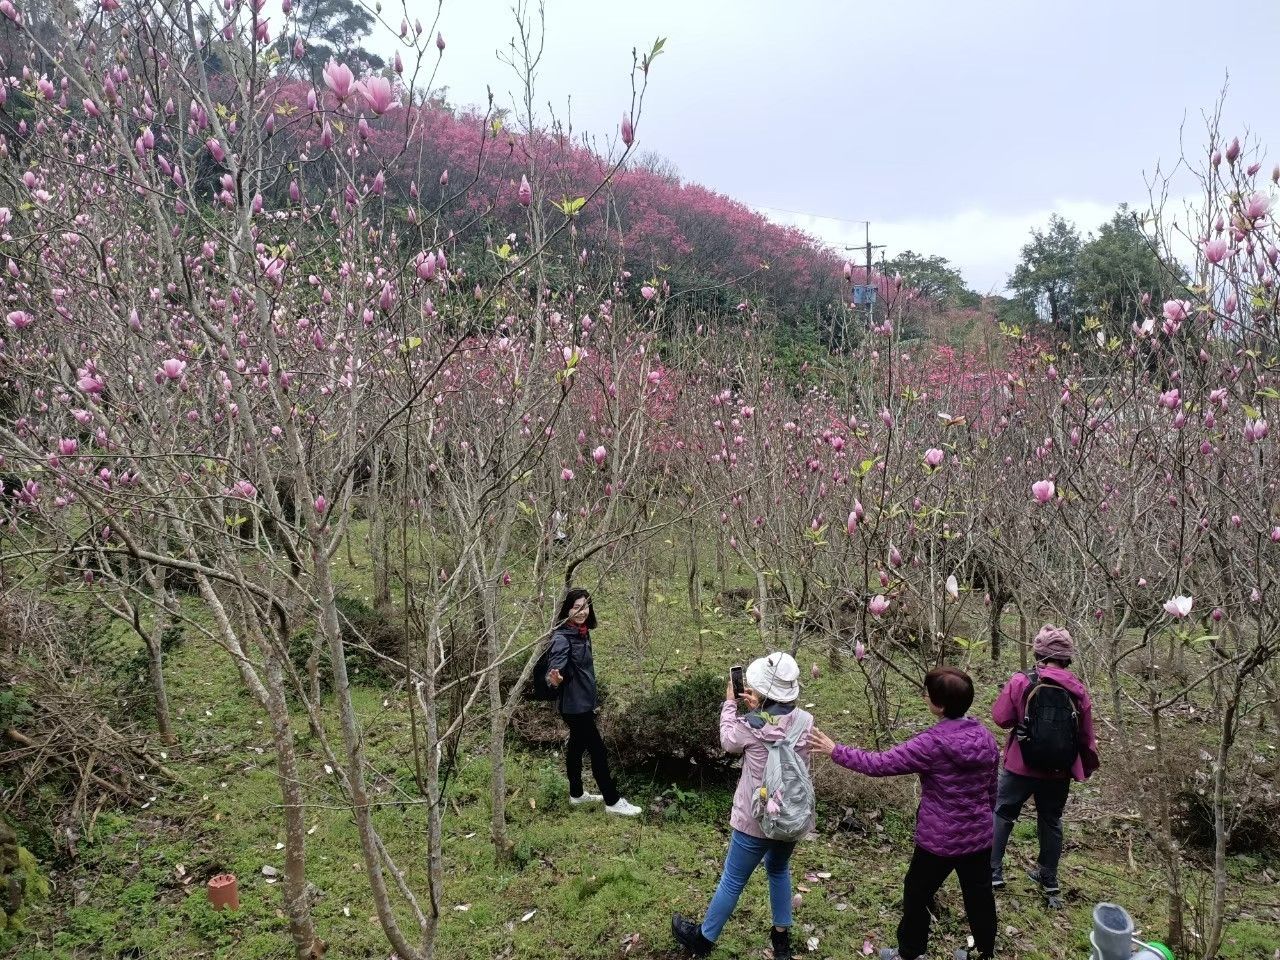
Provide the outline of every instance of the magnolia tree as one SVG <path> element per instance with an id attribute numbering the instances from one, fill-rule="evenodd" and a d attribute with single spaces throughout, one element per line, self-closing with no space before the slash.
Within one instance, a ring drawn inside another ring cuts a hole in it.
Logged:
<path id="1" fill-rule="evenodd" d="M 258 3 L 128 9 L 112 2 L 85 12 L 69 7 L 31 31 L 24 10 L 5 1 L 0 12 L 23 31 L 30 67 L 0 81 L 0 105 L 22 117 L 6 139 L 0 237 L 7 273 L 3 357 L 7 413 L 0 434 L 5 471 L 5 571 L 20 578 L 72 565 L 86 589 L 135 625 L 150 651 L 161 732 L 168 735 L 160 635 L 179 616 L 225 649 L 271 724 L 285 825 L 284 908 L 297 957 L 316 957 L 326 949 L 311 919 L 303 808 L 307 783 L 286 696 L 294 694 L 356 820 L 372 899 L 387 939 L 402 958 L 431 955 L 441 903 L 441 756 L 483 690 L 498 707 L 498 667 L 509 651 L 496 601 L 511 522 L 529 490 L 552 489 L 528 473 L 542 469 L 585 325 L 554 322 L 546 259 L 596 193 L 552 206 L 539 189 L 542 162 L 556 150 L 535 133 L 531 112 L 521 135 L 477 121 L 472 176 L 425 168 L 412 154 L 430 110 L 416 106 L 446 48 L 436 28 L 401 23 L 389 73 L 358 78 L 343 64 L 329 63 L 319 88 L 293 82 L 277 61 L 273 37 L 295 34 L 297 11 L 286 1 L 278 31 Z M 381 838 L 361 723 L 351 696 L 334 562 L 359 510 L 368 514 L 378 605 L 390 607 L 397 564 L 390 531 L 399 530 L 398 581 L 407 625 L 404 673 L 411 683 L 420 784 L 427 795 L 428 891 L 422 897 Z M 497 136 L 520 152 L 526 173 L 502 190 L 529 218 L 519 242 L 482 255 L 484 215 L 444 230 L 440 215 L 479 184 L 486 157 Z M 469 671 L 447 662 L 442 624 L 467 598 L 480 598 L 485 637 Z M 624 152 L 631 145 L 654 50 L 642 60 L 622 135 Z M 288 650 L 299 632 L 314 638 L 308 671 L 299 676 Z M 504 711 L 494 711 L 495 791 L 500 791 Z M 199 615 L 175 601 L 175 576 L 198 597 Z M 317 676 L 322 661 L 333 676 L 333 697 L 322 701 Z M 598 164 L 597 193 L 626 152 Z M 532 61 L 517 65 L 532 103 Z M 442 711 L 441 697 L 462 691 L 461 708 Z M 290 49 L 300 59 L 307 39 L 297 34 Z M 435 524 L 465 518 L 444 537 Z"/>

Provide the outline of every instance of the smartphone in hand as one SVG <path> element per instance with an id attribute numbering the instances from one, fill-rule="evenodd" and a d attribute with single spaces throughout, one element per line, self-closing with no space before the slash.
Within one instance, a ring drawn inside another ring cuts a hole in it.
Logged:
<path id="1" fill-rule="evenodd" d="M 735 697 L 741 698 L 745 692 L 743 666 L 739 665 L 731 666 L 731 677 L 732 685 Z"/>

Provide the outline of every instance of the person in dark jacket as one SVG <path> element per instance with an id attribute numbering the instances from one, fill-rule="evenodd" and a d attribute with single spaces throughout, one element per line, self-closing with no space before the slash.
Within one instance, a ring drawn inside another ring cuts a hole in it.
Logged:
<path id="1" fill-rule="evenodd" d="M 611 776 L 606 748 L 597 727 L 598 698 L 590 631 L 597 623 L 588 591 L 573 587 L 566 594 L 556 619 L 557 625 L 551 643 L 547 683 L 559 691 L 557 701 L 559 711 L 569 729 L 566 757 L 570 804 L 575 805 L 604 802 L 606 812 L 623 816 L 638 816 L 642 810 L 621 796 Z M 582 780 L 582 761 L 584 753 L 590 754 L 593 773 L 601 794 L 585 793 Z"/>
<path id="2" fill-rule="evenodd" d="M 1064 907 L 1057 874 L 1063 846 L 1063 816 L 1071 781 L 1085 781 L 1099 766 L 1096 735 L 1093 727 L 1091 701 L 1086 687 L 1068 668 L 1074 656 L 1074 641 L 1067 630 L 1048 623 L 1039 631 L 1033 643 L 1036 679 L 1065 688 L 1075 701 L 1078 715 L 1077 739 L 1079 750 L 1069 770 L 1051 771 L 1039 770 L 1025 761 L 1016 731 L 1026 714 L 1028 693 L 1032 688 L 1032 677 L 1023 673 L 1014 674 L 1004 686 L 991 711 L 996 725 L 1011 731 L 1007 741 L 994 814 L 994 838 L 991 867 L 991 884 L 996 889 L 1004 887 L 1003 856 L 1015 824 L 1027 799 L 1035 799 L 1039 853 L 1036 867 L 1027 876 L 1038 885 L 1051 910 Z"/>
<path id="3" fill-rule="evenodd" d="M 997 927 L 995 902 L 989 879 L 992 839 L 992 811 L 995 800 L 999 751 L 995 739 L 980 720 L 965 716 L 975 696 L 971 677 L 954 667 L 940 667 L 927 673 L 924 683 L 925 699 L 937 722 L 917 736 L 885 752 L 874 752 L 837 744 L 819 730 L 810 732 L 810 746 L 840 765 L 869 776 L 920 775 L 921 793 L 915 834 L 916 846 L 904 883 L 903 914 L 897 930 L 898 948 L 881 950 L 882 960 L 913 960 L 926 956 L 932 899 L 953 870 L 957 873 L 978 958 L 993 956 Z"/>

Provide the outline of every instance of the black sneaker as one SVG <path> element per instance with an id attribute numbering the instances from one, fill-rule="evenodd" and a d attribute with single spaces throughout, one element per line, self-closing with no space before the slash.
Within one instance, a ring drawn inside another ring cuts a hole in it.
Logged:
<path id="1" fill-rule="evenodd" d="M 770 932 L 773 955 L 773 960 L 793 960 L 793 954 L 791 946 L 789 928 L 779 930 L 775 927 L 771 927 Z"/>
<path id="2" fill-rule="evenodd" d="M 673 937 L 692 955 L 696 957 L 704 957 L 711 953 L 715 945 L 702 934 L 700 924 L 685 918 L 676 912 L 672 917 L 671 928 Z"/>
<path id="3" fill-rule="evenodd" d="M 1065 905 L 1061 895 L 1061 890 L 1056 880 L 1052 882 L 1045 882 L 1042 878 L 1041 869 L 1038 864 L 1035 868 L 1027 870 L 1027 877 L 1038 886 L 1041 892 L 1045 896 L 1047 908 L 1055 910 L 1062 909 Z"/>
<path id="4" fill-rule="evenodd" d="M 1002 889 L 1007 885 L 1002 870 L 997 869 L 992 872 L 991 886 L 993 890 L 998 890 Z"/>

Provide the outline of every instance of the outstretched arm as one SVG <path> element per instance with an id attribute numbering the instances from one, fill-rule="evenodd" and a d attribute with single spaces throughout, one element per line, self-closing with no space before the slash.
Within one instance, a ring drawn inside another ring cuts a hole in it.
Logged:
<path id="1" fill-rule="evenodd" d="M 932 734 L 927 731 L 887 751 L 875 752 L 833 743 L 822 731 L 813 730 L 810 735 L 809 744 L 814 751 L 828 753 L 833 761 L 840 765 L 866 775 L 875 777 L 890 776 L 923 772 L 929 768 L 934 754 L 934 743 Z"/>

